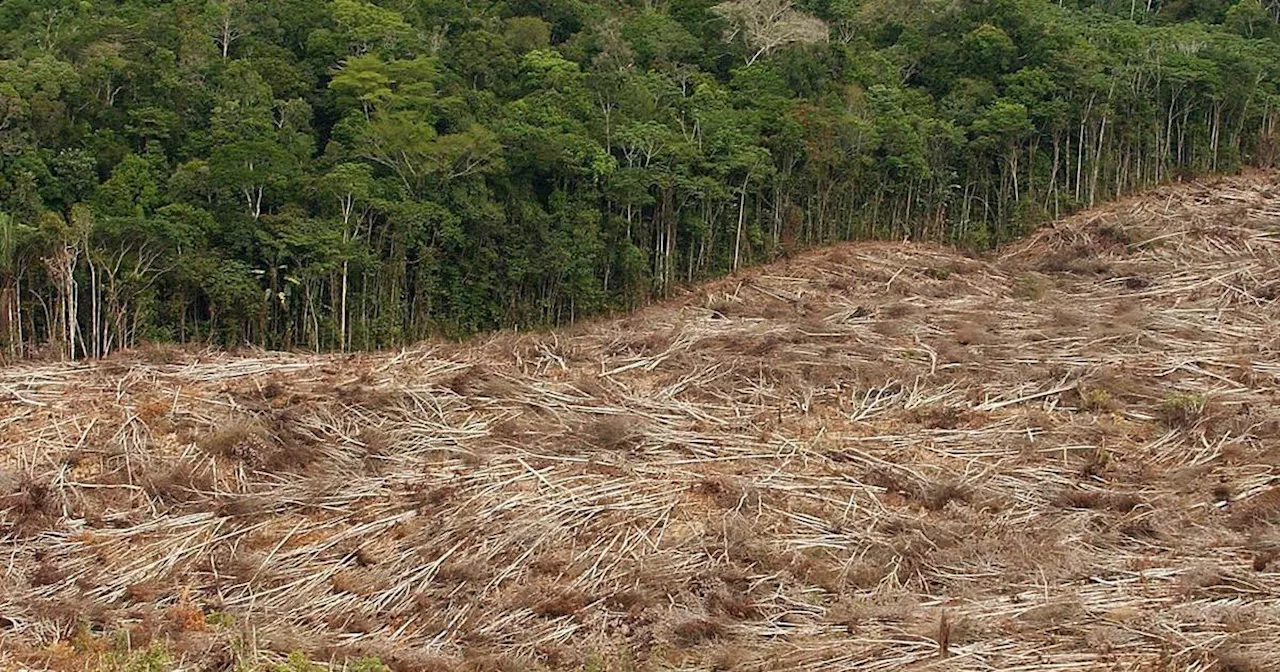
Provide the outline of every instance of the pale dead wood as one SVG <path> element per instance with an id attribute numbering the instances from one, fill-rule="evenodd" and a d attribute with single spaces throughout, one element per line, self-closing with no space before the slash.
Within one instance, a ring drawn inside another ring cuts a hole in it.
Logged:
<path id="1" fill-rule="evenodd" d="M 1061 221 L 982 261 L 934 245 L 847 244 L 714 283 L 671 303 L 557 333 L 514 335 L 362 355 L 184 353 L 176 364 L 150 364 L 127 355 L 95 364 L 22 364 L 0 369 L 0 426 L 5 446 L 0 477 L 0 667 L 31 664 L 86 622 L 96 631 L 147 631 L 195 662 L 210 655 L 196 640 L 251 648 L 268 661 L 296 648 L 325 662 L 372 652 L 403 669 L 429 669 L 421 656 L 478 669 L 580 669 L 590 656 L 659 668 L 819 670 L 1207 669 L 1241 659 L 1262 669 L 1280 668 L 1280 464 L 1275 448 L 1280 341 L 1280 191 L 1271 175 L 1165 189 Z M 240 628 L 194 628 L 191 610 L 232 614 Z"/>

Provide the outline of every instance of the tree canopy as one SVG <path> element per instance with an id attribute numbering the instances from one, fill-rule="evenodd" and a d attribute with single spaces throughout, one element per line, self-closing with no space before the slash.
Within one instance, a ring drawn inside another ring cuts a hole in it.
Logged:
<path id="1" fill-rule="evenodd" d="M 543 326 L 660 297 L 678 286 L 825 241 L 864 237 L 929 238 L 978 247 L 1009 240 L 1048 218 L 1174 177 L 1275 164 L 1280 153 L 1280 1 L 1259 0 L 670 0 L 666 3 L 570 0 L 344 0 L 252 2 L 245 0 L 7 0 L 0 5 L 0 345 L 9 357 L 49 348 L 68 356 L 100 356 L 147 338 L 321 350 L 380 347 L 436 334 L 453 336 L 490 328 Z"/>

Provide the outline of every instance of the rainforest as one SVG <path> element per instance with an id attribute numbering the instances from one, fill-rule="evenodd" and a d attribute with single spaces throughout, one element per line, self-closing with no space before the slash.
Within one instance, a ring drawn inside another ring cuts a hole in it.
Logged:
<path id="1" fill-rule="evenodd" d="M 1045 221 L 1155 184 L 1275 165 L 1280 155 L 1280 3 L 1275 0 L 629 0 L 5 0 L 0 6 L 0 348 L 7 360 L 30 356 L 97 357 L 150 340 L 331 351 L 384 347 L 499 328 L 535 329 L 644 304 L 693 283 L 834 241 L 869 238 L 935 240 L 979 251 L 1016 239 Z"/>

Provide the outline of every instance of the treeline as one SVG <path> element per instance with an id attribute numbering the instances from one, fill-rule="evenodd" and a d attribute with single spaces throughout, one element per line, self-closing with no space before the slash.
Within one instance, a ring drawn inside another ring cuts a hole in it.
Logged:
<path id="1" fill-rule="evenodd" d="M 553 324 L 665 295 L 675 286 L 827 241 L 861 237 L 933 238 L 979 247 L 1010 239 L 1049 217 L 1177 176 L 1275 164 L 1280 150 L 1280 1 L 818 0 L 669 0 L 665 3 L 567 0 L 5 0 L 0 5 L 0 344 L 9 358 L 40 351 L 96 357 L 147 338 L 324 350 L 391 346 L 428 335 Z"/>

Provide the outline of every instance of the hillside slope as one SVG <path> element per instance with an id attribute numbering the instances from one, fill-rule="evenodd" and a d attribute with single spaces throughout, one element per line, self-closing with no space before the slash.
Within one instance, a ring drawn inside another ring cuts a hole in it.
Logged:
<path id="1" fill-rule="evenodd" d="M 0 370 L 2 576 L 0 587 L 0 668 L 80 669 L 112 647 L 162 645 L 186 669 L 229 669 L 234 661 L 265 663 L 296 650 L 317 661 L 376 655 L 394 669 L 1075 670 L 1276 669 L 1280 664 L 1280 412 L 1277 408 L 1280 187 L 1272 174 L 1164 189 L 1057 223 L 993 259 L 976 260 L 936 246 L 878 243 L 846 244 L 745 273 L 633 315 L 563 331 L 351 356 L 193 353 L 156 348 L 93 364 L 22 365 Z"/>

